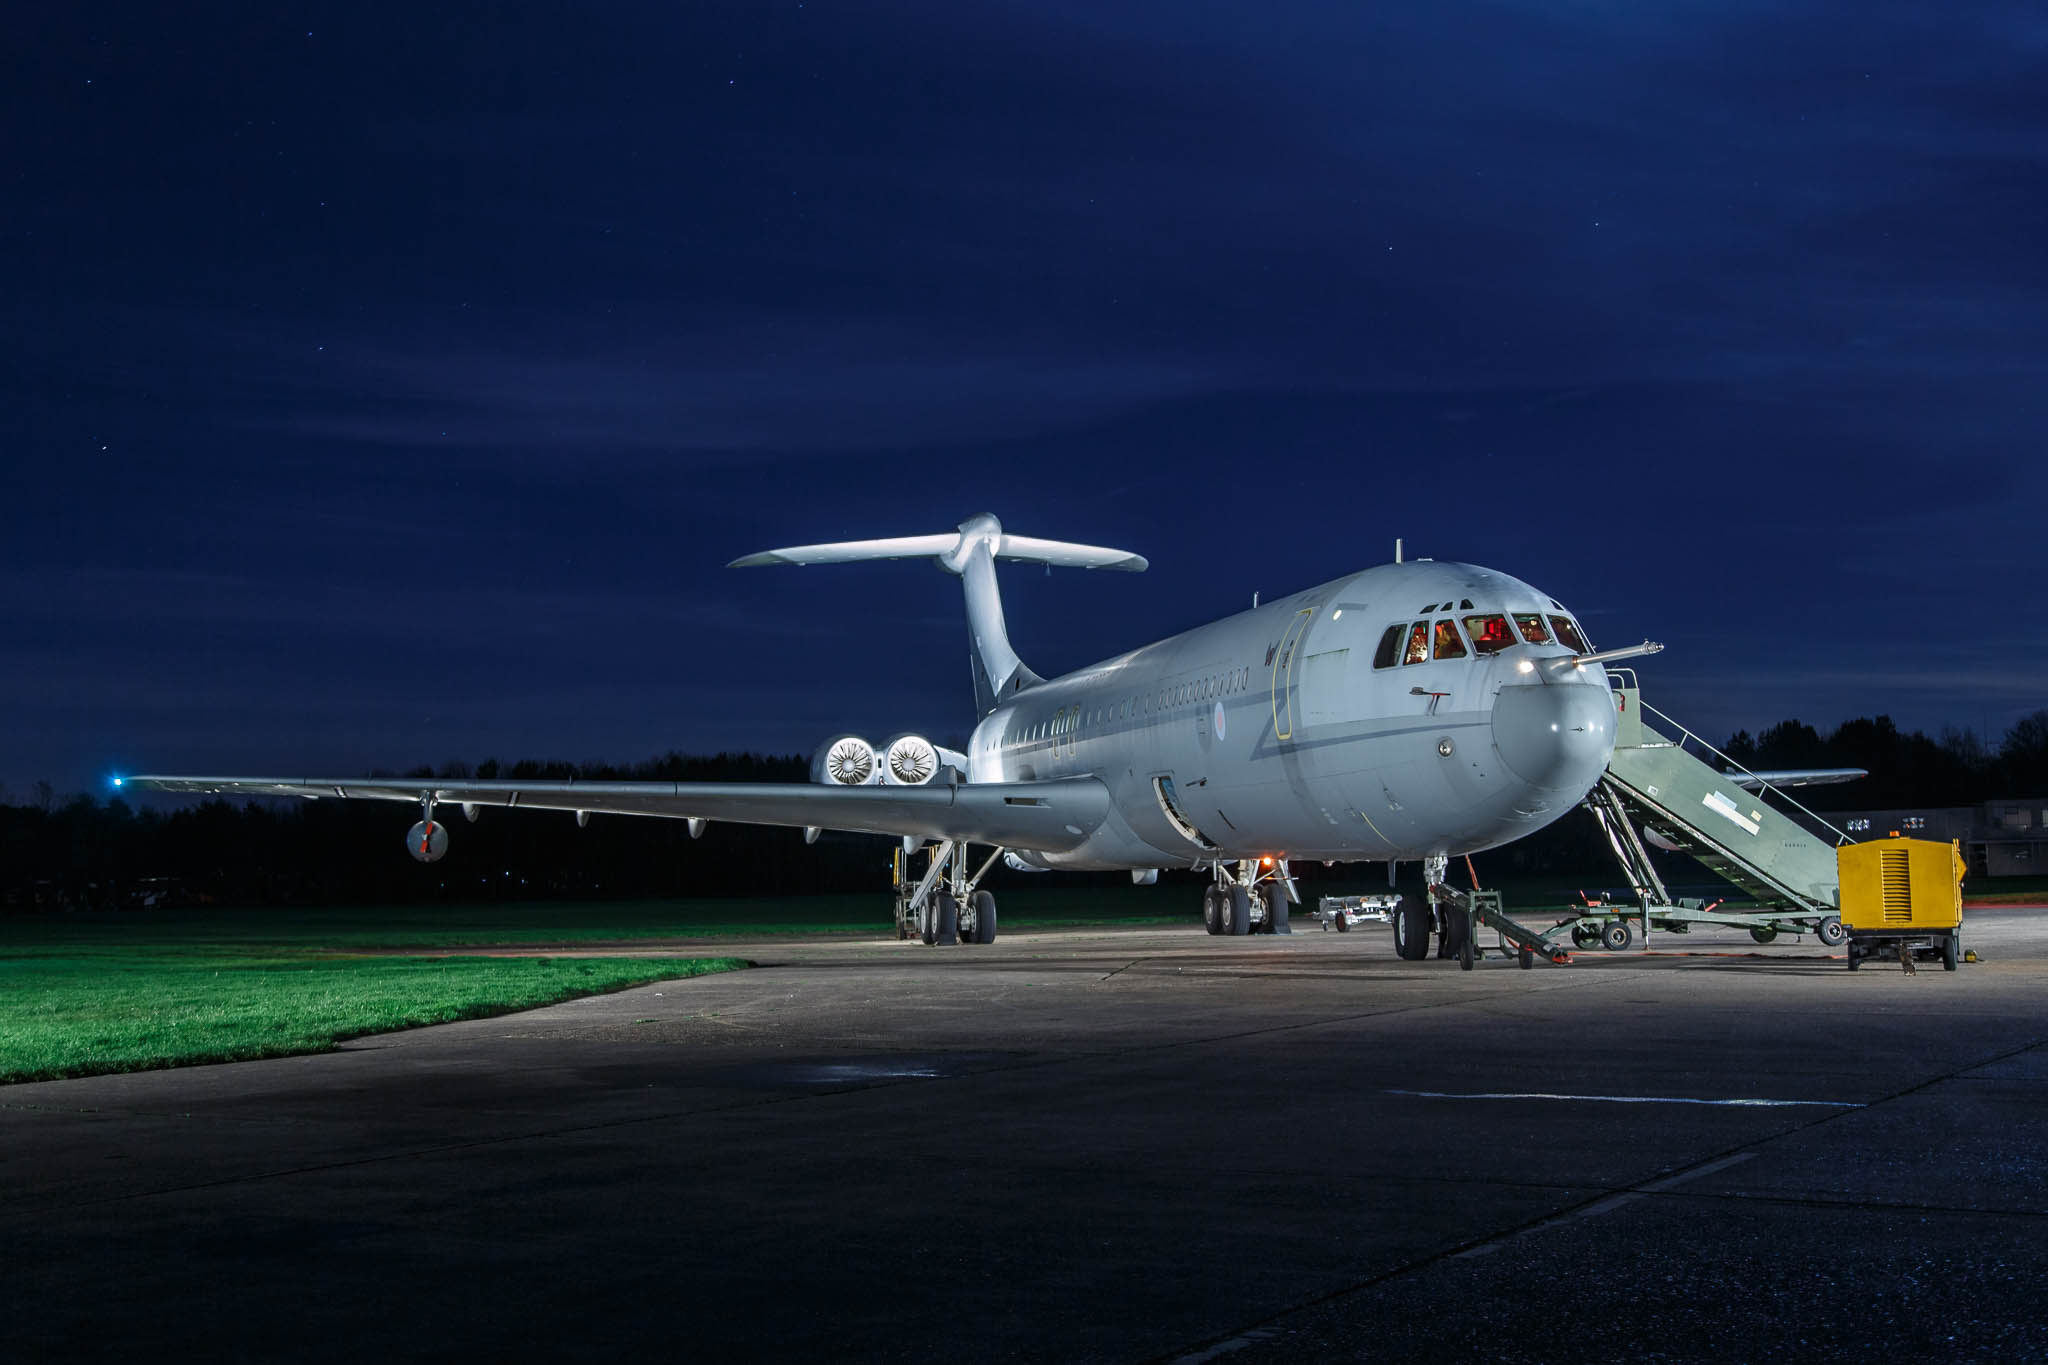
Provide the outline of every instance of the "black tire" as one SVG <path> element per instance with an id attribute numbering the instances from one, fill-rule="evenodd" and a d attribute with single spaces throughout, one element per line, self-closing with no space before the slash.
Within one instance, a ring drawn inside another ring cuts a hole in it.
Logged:
<path id="1" fill-rule="evenodd" d="M 1600 941 L 1608 951 L 1619 952 L 1627 949 L 1633 941 L 1633 935 L 1630 927 L 1624 920 L 1616 919 L 1607 923 L 1601 930 Z"/>
<path id="2" fill-rule="evenodd" d="M 1524 946 L 1519 949 L 1519 966 L 1524 970 L 1533 970 L 1534 954 L 1530 948 Z"/>
<path id="3" fill-rule="evenodd" d="M 1952 931 L 1947 936 L 1943 947 L 1942 958 L 1944 970 L 1955 971 L 1959 969 L 1960 953 L 1960 931 Z"/>
<path id="4" fill-rule="evenodd" d="M 1276 885 L 1269 885 L 1264 890 L 1266 932 L 1270 934 L 1291 934 L 1290 908 L 1283 890 Z"/>
<path id="5" fill-rule="evenodd" d="M 1470 937 L 1470 923 L 1464 909 L 1445 902 L 1439 909 L 1440 922 L 1439 931 L 1439 958 L 1457 958 L 1461 960 Z"/>
<path id="6" fill-rule="evenodd" d="M 1349 915 L 1345 912 L 1340 910 L 1335 912 L 1334 927 L 1339 932 L 1348 932 L 1350 928 Z"/>
<path id="7" fill-rule="evenodd" d="M 950 945 L 958 943 L 958 903 L 950 893 L 941 892 L 936 896 L 934 932 L 934 941 L 940 945 Z"/>
<path id="8" fill-rule="evenodd" d="M 1584 924 L 1575 924 L 1570 932 L 1573 945 L 1582 949 L 1589 949 L 1600 942 L 1599 930 Z"/>
<path id="9" fill-rule="evenodd" d="M 1227 908 L 1227 919 L 1225 932 L 1233 936 L 1245 936 L 1251 929 L 1248 892 L 1242 886 L 1232 886 L 1226 889 L 1224 904 Z"/>
<path id="10" fill-rule="evenodd" d="M 1204 890 L 1203 913 L 1206 932 L 1213 936 L 1222 932 L 1221 896 L 1220 888 L 1213 885 Z"/>
<path id="11" fill-rule="evenodd" d="M 1393 912 L 1396 952 L 1401 959 L 1409 961 L 1422 961 L 1428 956 L 1430 924 L 1429 908 L 1426 902 L 1405 897 Z"/>
<path id="12" fill-rule="evenodd" d="M 1470 971 L 1474 967 L 1476 952 L 1475 936 L 1468 932 L 1460 933 L 1457 954 L 1461 970 Z M 1453 917 L 1462 922 L 1464 917 L 1462 912 L 1452 911 Z"/>
<path id="13" fill-rule="evenodd" d="M 1847 944 L 1845 955 L 1847 969 L 1852 972 L 1860 968 L 1862 957 L 1862 951 L 1858 944 L 1852 941 Z"/>
<path id="14" fill-rule="evenodd" d="M 932 946 L 937 942 L 935 928 L 937 914 L 936 897 L 927 900 L 919 915 L 918 935 L 924 946 Z"/>
<path id="15" fill-rule="evenodd" d="M 974 892 L 975 924 L 973 943 L 984 945 L 992 944 L 996 941 L 997 929 L 997 916 L 995 900 L 992 894 L 984 889 Z"/>
<path id="16" fill-rule="evenodd" d="M 1778 932 L 1775 928 L 1763 927 L 1751 927 L 1748 932 L 1754 941 L 1759 944 L 1767 944 L 1775 940 L 1778 936 Z"/>
<path id="17" fill-rule="evenodd" d="M 1847 931 L 1842 925 L 1839 917 L 1830 915 L 1822 919 L 1815 928 L 1816 936 L 1823 945 L 1831 947 L 1842 945 L 1847 936 Z"/>

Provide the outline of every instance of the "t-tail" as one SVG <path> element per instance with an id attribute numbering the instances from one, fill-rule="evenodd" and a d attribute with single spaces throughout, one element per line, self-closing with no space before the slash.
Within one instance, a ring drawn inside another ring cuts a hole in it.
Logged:
<path id="1" fill-rule="evenodd" d="M 884 559 L 926 558 L 963 579 L 973 651 L 971 660 L 978 715 L 985 716 L 1001 702 L 1043 680 L 1020 661 L 1010 644 L 994 569 L 995 559 L 1094 569 L 1101 568 L 1138 572 L 1149 567 L 1144 557 L 1121 550 L 1006 534 L 995 516 L 984 513 L 963 522 L 955 533 L 817 544 L 772 550 L 737 559 L 728 567 L 751 567 L 776 564 L 802 565 Z"/>

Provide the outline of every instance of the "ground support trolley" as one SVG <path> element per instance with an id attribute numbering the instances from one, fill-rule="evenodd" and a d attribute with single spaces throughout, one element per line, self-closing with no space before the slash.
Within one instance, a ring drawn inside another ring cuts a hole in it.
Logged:
<path id="1" fill-rule="evenodd" d="M 1961 960 L 1961 885 L 1966 867 L 1958 844 L 1892 837 L 1843 847 L 1837 853 L 1841 877 L 1842 919 L 1847 928 L 1846 966 L 1853 972 L 1868 958 L 1895 957 L 1905 971 L 1913 973 L 1915 960 L 1940 960 L 1945 970 L 1956 971 Z"/>

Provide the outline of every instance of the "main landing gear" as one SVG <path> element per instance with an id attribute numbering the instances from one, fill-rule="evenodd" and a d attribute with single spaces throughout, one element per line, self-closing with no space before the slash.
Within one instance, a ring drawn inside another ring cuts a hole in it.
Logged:
<path id="1" fill-rule="evenodd" d="M 1289 873 L 1284 859 L 1241 859 L 1227 866 L 1220 861 L 1211 865 L 1215 882 L 1204 891 L 1204 924 L 1208 934 L 1238 936 L 1254 933 L 1290 934 L 1289 909 Z"/>
<path id="2" fill-rule="evenodd" d="M 893 861 L 898 940 L 917 937 L 927 946 L 958 943 L 991 944 L 996 940 L 998 918 L 995 897 L 978 885 L 1006 850 L 997 847 L 971 876 L 967 873 L 966 843 L 949 840 L 927 848 L 931 860 L 925 872 L 913 881 L 908 871 L 908 853 L 899 850 Z"/>

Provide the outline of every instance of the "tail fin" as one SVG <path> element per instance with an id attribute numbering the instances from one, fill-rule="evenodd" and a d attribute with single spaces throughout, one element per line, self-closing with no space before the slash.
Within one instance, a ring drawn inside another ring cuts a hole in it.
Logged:
<path id="1" fill-rule="evenodd" d="M 987 715 L 999 702 L 1042 680 L 1022 663 L 1010 645 L 994 571 L 994 560 L 1001 559 L 1073 567 L 1142 571 L 1149 566 L 1143 557 L 1114 549 L 1008 535 L 993 515 L 980 514 L 959 525 L 958 533 L 832 543 L 786 548 L 750 555 L 731 562 L 730 568 L 779 564 L 841 563 L 877 559 L 931 558 L 945 570 L 963 578 L 973 650 L 973 670 L 978 714 Z"/>

